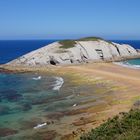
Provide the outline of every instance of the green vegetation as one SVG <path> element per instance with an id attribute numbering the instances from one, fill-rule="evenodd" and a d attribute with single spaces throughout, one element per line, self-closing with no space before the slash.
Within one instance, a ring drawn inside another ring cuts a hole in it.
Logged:
<path id="1" fill-rule="evenodd" d="M 76 43 L 76 41 L 101 41 L 99 40 L 105 41 L 105 40 L 99 37 L 85 37 L 87 38 L 83 38 L 75 40 L 63 40 L 58 42 L 63 46 L 60 46 L 60 48 L 66 49 L 74 47 Z M 108 41 L 105 42 L 109 42 L 107 43 L 114 45 L 112 42 Z"/>
<path id="2" fill-rule="evenodd" d="M 59 47 L 62 48 L 66 49 L 74 47 L 74 45 L 77 43 L 73 40 L 62 40 L 64 41 L 59 41 L 59 42 L 62 46 Z"/>
<path id="3" fill-rule="evenodd" d="M 114 117 L 113 119 L 109 119 L 108 121 L 97 128 L 96 129 L 92 129 L 88 134 L 84 134 L 84 135 L 80 137 L 80 140 L 140 140 L 140 109 L 132 109 L 134 110 L 130 110 L 129 113 L 120 113 L 119 116 Z"/>
<path id="4" fill-rule="evenodd" d="M 99 37 L 85 37 L 87 38 L 83 38 L 76 40 L 79 41 L 94 41 L 105 40 Z"/>

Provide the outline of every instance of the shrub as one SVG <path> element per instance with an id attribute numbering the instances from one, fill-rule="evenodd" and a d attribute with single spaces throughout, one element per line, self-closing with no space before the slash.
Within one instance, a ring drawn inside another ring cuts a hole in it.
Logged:
<path id="1" fill-rule="evenodd" d="M 110 119 L 105 123 L 95 129 L 93 129 L 87 134 L 85 134 L 79 138 L 82 140 L 125 140 L 135 140 L 140 139 L 140 110 L 138 109 L 133 109 L 135 110 L 130 110 L 129 113 L 125 114 L 122 114 L 120 118 L 120 116 L 117 116 L 112 119 Z"/>

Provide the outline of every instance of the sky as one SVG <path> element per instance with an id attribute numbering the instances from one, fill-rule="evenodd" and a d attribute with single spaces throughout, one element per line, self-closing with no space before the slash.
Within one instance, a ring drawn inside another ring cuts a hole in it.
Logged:
<path id="1" fill-rule="evenodd" d="M 77 38 L 91 36 L 95 36 L 102 37 L 106 39 L 120 39 L 125 40 L 133 39 L 140 40 L 140 0 L 0 0 L 0 40 L 7 39 L 64 39 Z"/>

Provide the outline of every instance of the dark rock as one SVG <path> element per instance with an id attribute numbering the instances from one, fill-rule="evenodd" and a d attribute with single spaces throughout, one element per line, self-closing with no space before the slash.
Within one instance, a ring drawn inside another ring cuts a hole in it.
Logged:
<path id="1" fill-rule="evenodd" d="M 54 121 L 51 121 L 52 124 L 54 124 Z"/>
<path id="2" fill-rule="evenodd" d="M 52 123 L 48 121 L 46 122 L 48 126 L 49 125 Z"/>
<path id="3" fill-rule="evenodd" d="M 0 128 L 0 137 L 3 137 L 16 134 L 17 133 L 19 132 L 16 130 L 15 130 L 8 128 Z"/>

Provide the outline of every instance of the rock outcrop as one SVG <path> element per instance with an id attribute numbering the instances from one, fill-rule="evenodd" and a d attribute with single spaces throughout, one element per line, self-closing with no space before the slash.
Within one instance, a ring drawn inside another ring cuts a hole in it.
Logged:
<path id="1" fill-rule="evenodd" d="M 8 63 L 8 64 L 13 65 L 24 65 L 28 66 L 45 65 L 50 65 L 67 64 L 71 64 L 84 63 L 92 61 L 94 62 L 105 61 L 114 61 L 121 60 L 121 59 L 134 57 L 139 55 L 138 51 L 129 45 L 127 45 L 123 44 L 123 45 L 107 41 L 104 40 L 100 38 L 91 37 L 89 38 L 85 38 L 77 40 L 67 40 L 56 42 L 31 52 L 20 57 Z"/>

